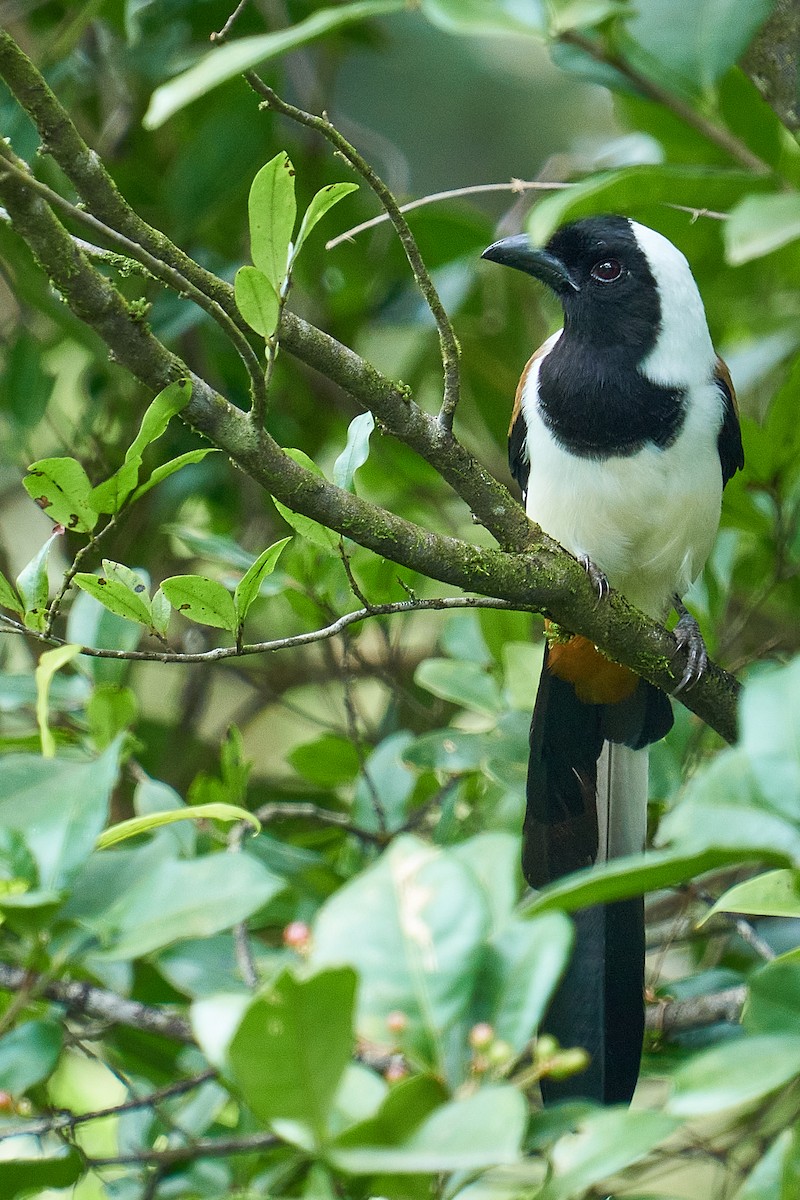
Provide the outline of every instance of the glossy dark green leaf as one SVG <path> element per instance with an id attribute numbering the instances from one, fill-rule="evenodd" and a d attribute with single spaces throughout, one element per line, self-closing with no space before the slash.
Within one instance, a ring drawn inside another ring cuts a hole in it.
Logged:
<path id="1" fill-rule="evenodd" d="M 6 1200 L 14 1200 L 19 1196 L 39 1193 L 44 1189 L 65 1189 L 76 1183 L 84 1173 L 83 1159 L 77 1150 L 60 1146 L 56 1151 L 33 1155 L 31 1148 L 26 1148 L 25 1157 L 21 1153 L 10 1159 L 0 1160 L 0 1189 Z"/>
<path id="2" fill-rule="evenodd" d="M 238 626 L 237 614 L 232 595 L 224 585 L 215 580 L 196 575 L 180 575 L 164 580 L 160 588 L 174 609 L 189 619 L 199 623 L 226 630 L 235 633 Z"/>
<path id="3" fill-rule="evenodd" d="M 280 314 L 280 301 L 275 288 L 263 271 L 246 264 L 238 270 L 235 279 L 235 294 L 236 304 L 241 314 L 252 329 L 266 339 L 271 338 L 277 327 Z"/>
<path id="4" fill-rule="evenodd" d="M 353 1051 L 353 1010 L 357 977 L 351 969 L 342 967 L 322 971 L 302 980 L 287 972 L 275 981 L 267 992 L 250 1005 L 229 1047 L 228 1056 L 233 1075 L 246 1102 L 263 1121 L 282 1119 L 300 1122 L 311 1131 L 318 1144 L 325 1140 L 330 1108 Z"/>
<path id="5" fill-rule="evenodd" d="M 91 502 L 92 486 L 82 465 L 71 457 L 40 459 L 29 466 L 28 475 L 22 480 L 26 491 L 54 522 L 76 532 L 89 533 L 97 523 L 98 515 Z"/>

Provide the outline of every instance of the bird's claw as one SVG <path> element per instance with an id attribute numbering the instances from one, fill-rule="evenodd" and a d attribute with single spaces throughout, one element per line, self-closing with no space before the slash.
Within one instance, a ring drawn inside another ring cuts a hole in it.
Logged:
<path id="1" fill-rule="evenodd" d="M 586 572 L 591 582 L 597 590 L 597 602 L 599 603 L 606 599 L 610 592 L 610 586 L 606 576 L 586 554 L 580 554 L 577 560 Z"/>
<path id="2" fill-rule="evenodd" d="M 673 691 L 673 696 L 694 686 L 705 672 L 708 662 L 708 654 L 697 620 L 680 604 L 677 609 L 680 615 L 673 632 L 679 651 L 686 650 L 686 664 L 682 677 Z"/>

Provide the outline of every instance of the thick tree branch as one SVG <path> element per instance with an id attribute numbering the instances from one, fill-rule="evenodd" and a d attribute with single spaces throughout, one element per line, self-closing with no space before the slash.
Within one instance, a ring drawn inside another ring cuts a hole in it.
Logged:
<path id="1" fill-rule="evenodd" d="M 580 565 L 532 525 L 505 489 L 483 472 L 440 424 L 413 405 L 401 389 L 387 381 L 350 351 L 296 319 L 287 319 L 285 344 L 306 361 L 312 361 L 336 382 L 361 395 L 377 416 L 427 458 L 470 504 L 474 513 L 512 553 L 480 548 L 460 540 L 431 533 L 317 477 L 290 459 L 266 432 L 253 429 L 246 416 L 190 371 L 194 394 L 184 413 L 186 420 L 229 456 L 249 475 L 289 508 L 315 519 L 378 554 L 455 587 L 551 614 L 562 626 L 587 636 L 611 656 L 669 692 L 675 684 L 670 664 L 677 652 L 673 637 L 614 594 L 600 606 Z M 41 197 L 31 195 L 23 180 L 6 176 L 0 183 L 0 196 L 14 224 L 74 313 L 98 333 L 117 361 L 155 392 L 187 372 L 184 364 L 164 347 L 84 255 Z M 735 739 L 737 682 L 715 667 L 681 700 L 729 741 Z M 0 73 L 7 69 L 9 38 L 0 33 Z M 200 270 L 182 255 L 189 279 Z M 89 167 L 91 194 L 98 172 Z M 36 112 L 41 107 L 42 83 L 36 94 Z M 97 188 L 109 204 L 108 186 Z M 111 192 L 119 216 L 120 197 Z M 175 247 L 167 250 L 167 262 L 175 256 Z"/>

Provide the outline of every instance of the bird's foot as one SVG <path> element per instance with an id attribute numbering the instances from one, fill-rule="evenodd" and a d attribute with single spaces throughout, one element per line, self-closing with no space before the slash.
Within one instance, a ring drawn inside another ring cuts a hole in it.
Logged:
<path id="1" fill-rule="evenodd" d="M 597 599 L 598 603 L 602 601 L 608 597 L 610 590 L 610 586 L 606 576 L 586 554 L 577 555 L 577 560 L 586 572 L 591 582 L 597 591 Z"/>
<path id="2" fill-rule="evenodd" d="M 685 607 L 676 596 L 675 606 L 679 619 L 673 631 L 679 650 L 686 650 L 686 665 L 680 681 L 673 691 L 675 695 L 694 686 L 705 672 L 708 662 L 708 655 L 704 640 L 697 621 Z"/>

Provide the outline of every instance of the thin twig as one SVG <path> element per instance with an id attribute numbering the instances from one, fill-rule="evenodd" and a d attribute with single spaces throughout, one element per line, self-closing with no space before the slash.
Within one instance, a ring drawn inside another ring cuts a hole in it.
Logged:
<path id="1" fill-rule="evenodd" d="M 99 236 L 115 245 L 127 256 L 143 265 L 150 273 L 177 293 L 191 300 L 217 323 L 231 342 L 242 360 L 250 379 L 251 398 L 253 405 L 266 403 L 264 374 L 257 356 L 249 342 L 222 306 L 183 275 L 177 269 L 158 258 L 136 242 L 101 221 L 90 213 L 76 206 L 39 180 L 20 165 L 21 160 L 14 161 L 10 150 L 0 143 L 0 154 L 2 169 L 52 205 Z"/>
<path id="2" fill-rule="evenodd" d="M 132 1154 L 103 1157 L 86 1157 L 86 1163 L 92 1169 L 117 1166 L 141 1166 L 153 1164 L 163 1167 L 169 1167 L 201 1158 L 222 1157 L 237 1154 L 255 1153 L 281 1145 L 281 1141 L 275 1134 L 262 1131 L 238 1137 L 213 1139 L 198 1139 L 186 1145 L 172 1147 L 162 1150 L 142 1150 Z"/>
<path id="3" fill-rule="evenodd" d="M 322 824 L 333 826 L 353 835 L 363 841 L 383 847 L 390 839 L 390 835 L 386 831 L 376 832 L 362 828 L 352 823 L 346 815 L 322 808 L 310 802 L 270 802 L 255 811 L 255 815 L 263 826 L 273 820 L 290 819 L 306 819 L 316 821 Z"/>
<path id="4" fill-rule="evenodd" d="M 451 430 L 460 391 L 459 347 L 453 328 L 421 255 L 415 239 L 390 189 L 350 143 L 327 118 L 308 113 L 286 102 L 253 71 L 247 71 L 244 76 L 255 92 L 260 95 L 268 108 L 320 133 L 350 164 L 361 176 L 380 200 L 399 237 L 417 284 L 433 316 L 438 331 L 444 375 L 444 393 L 439 415 L 440 424 L 447 430 Z"/>
<path id="5" fill-rule="evenodd" d="M 405 213 L 430 204 L 471 195 L 495 192 L 505 192 L 520 193 L 531 190 L 547 191 L 568 189 L 576 185 L 572 183 L 560 182 L 526 181 L 512 178 L 509 183 L 495 183 L 471 185 L 430 194 L 400 205 L 399 212 Z M 389 220 L 389 214 L 384 212 L 351 228 L 325 243 L 325 249 L 329 251 L 345 241 L 351 241 L 358 234 Z"/>
<path id="6" fill-rule="evenodd" d="M 293 648 L 333 638 L 352 625 L 373 617 L 404 615 L 426 611 L 445 611 L 464 608 L 478 608 L 538 612 L 539 608 L 486 597 L 465 596 L 401 601 L 355 610 L 344 615 L 326 626 L 310 632 L 258 643 L 220 647 L 201 652 L 116 650 L 96 647 L 81 646 L 80 654 L 92 657 L 119 660 L 185 664 L 211 662 Z M 0 632 L 13 633 L 52 645 L 67 645 L 65 639 L 31 630 L 15 619 L 0 613 Z"/>
<path id="7" fill-rule="evenodd" d="M 220 45 L 226 40 L 239 17 L 247 6 L 249 0 L 239 0 L 239 2 L 228 17 L 220 30 L 210 34 L 209 40 L 216 45 Z"/>
<path id="8" fill-rule="evenodd" d="M 559 40 L 580 50 L 595 60 L 619 72 L 634 85 L 637 90 L 675 115 L 706 138 L 718 146 L 748 170 L 760 175 L 773 175 L 773 168 L 758 156 L 742 141 L 728 130 L 697 111 L 690 105 L 634 68 L 623 58 L 599 42 L 575 30 L 567 30 L 560 35 Z"/>

